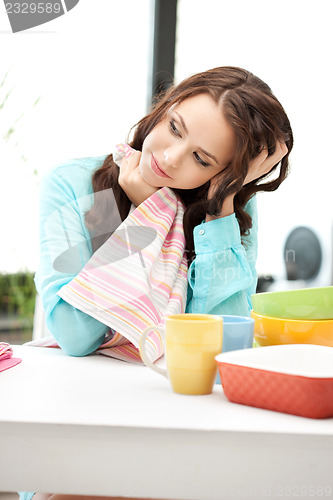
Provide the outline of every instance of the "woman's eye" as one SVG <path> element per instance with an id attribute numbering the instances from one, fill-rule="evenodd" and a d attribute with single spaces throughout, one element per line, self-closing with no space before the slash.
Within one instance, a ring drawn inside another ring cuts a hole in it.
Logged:
<path id="1" fill-rule="evenodd" d="M 181 137 L 181 135 L 177 128 L 177 127 L 174 120 L 172 118 L 169 122 L 170 129 L 173 134 L 179 137 Z"/>
<path id="2" fill-rule="evenodd" d="M 200 164 L 205 167 L 208 167 L 210 164 L 206 162 L 195 152 L 193 153 L 196 161 Z"/>

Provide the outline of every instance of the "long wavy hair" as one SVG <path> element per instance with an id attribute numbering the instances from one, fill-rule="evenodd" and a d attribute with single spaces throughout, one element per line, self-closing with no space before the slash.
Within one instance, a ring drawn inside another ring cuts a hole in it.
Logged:
<path id="1" fill-rule="evenodd" d="M 240 68 L 227 66 L 215 68 L 189 77 L 177 85 L 170 88 L 160 97 L 152 110 L 133 127 L 134 133 L 130 146 L 137 150 L 142 151 L 143 142 L 156 125 L 163 120 L 171 106 L 181 103 L 186 99 L 204 93 L 210 95 L 220 107 L 235 136 L 235 155 L 226 169 L 212 199 L 207 198 L 210 181 L 195 189 L 174 189 L 186 205 L 184 217 L 184 231 L 187 245 L 188 255 L 191 260 L 194 256 L 193 228 L 204 220 L 206 213 L 218 216 L 224 201 L 229 195 L 234 194 L 234 209 L 240 227 L 241 235 L 247 234 L 252 225 L 251 217 L 243 208 L 249 199 L 258 191 L 275 191 L 287 176 L 289 167 L 288 157 L 293 145 L 293 135 L 289 120 L 282 106 L 272 92 L 269 86 L 250 72 Z M 94 172 L 92 179 L 94 193 L 112 188 L 121 219 L 125 219 L 129 213 L 131 202 L 118 183 L 119 167 L 114 163 L 112 154 L 107 156 L 101 167 Z M 287 144 L 288 154 L 267 174 L 243 186 L 248 170 L 250 161 L 260 153 L 263 147 L 267 148 L 269 156 L 275 152 L 277 140 Z M 103 225 L 110 212 L 107 197 L 96 197 L 93 207 L 85 214 L 85 222 L 90 232 L 96 232 L 102 236 L 93 239 L 93 247 L 94 251 L 105 242 L 111 233 L 103 232 Z M 276 173 L 273 180 L 263 181 L 275 169 Z"/>

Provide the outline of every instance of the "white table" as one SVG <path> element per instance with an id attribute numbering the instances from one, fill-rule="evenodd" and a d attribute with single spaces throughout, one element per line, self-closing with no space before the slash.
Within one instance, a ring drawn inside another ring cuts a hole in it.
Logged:
<path id="1" fill-rule="evenodd" d="M 0 491 L 23 490 L 102 495 L 150 497 L 174 499 L 290 498 L 333 498 L 333 419 L 314 420 L 233 404 L 226 399 L 220 386 L 216 385 L 212 394 L 205 396 L 186 396 L 173 394 L 167 380 L 145 367 L 129 364 L 98 355 L 81 358 L 70 357 L 57 349 L 22 346 L 14 346 L 14 356 L 24 359 L 20 365 L 0 373 Z"/>

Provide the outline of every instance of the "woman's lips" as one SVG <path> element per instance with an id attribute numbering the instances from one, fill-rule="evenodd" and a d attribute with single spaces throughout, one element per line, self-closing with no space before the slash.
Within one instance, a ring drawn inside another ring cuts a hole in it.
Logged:
<path id="1" fill-rule="evenodd" d="M 158 163 L 153 154 L 152 153 L 151 160 L 151 167 L 154 173 L 162 177 L 169 178 L 171 177 L 165 173 L 160 167 Z"/>

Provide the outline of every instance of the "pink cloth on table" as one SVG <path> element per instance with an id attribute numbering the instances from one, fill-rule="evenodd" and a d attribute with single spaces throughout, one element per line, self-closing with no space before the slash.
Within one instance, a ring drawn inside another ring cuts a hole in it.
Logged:
<path id="1" fill-rule="evenodd" d="M 9 359 L 0 361 L 0 372 L 4 371 L 19 364 L 22 360 L 23 359 L 17 358 L 13 358 Z"/>
<path id="2" fill-rule="evenodd" d="M 12 357 L 13 353 L 12 347 L 7 343 L 3 342 L 0 342 L 0 372 L 1 372 L 10 368 L 20 363 L 22 360 L 18 358 L 14 358 Z"/>

